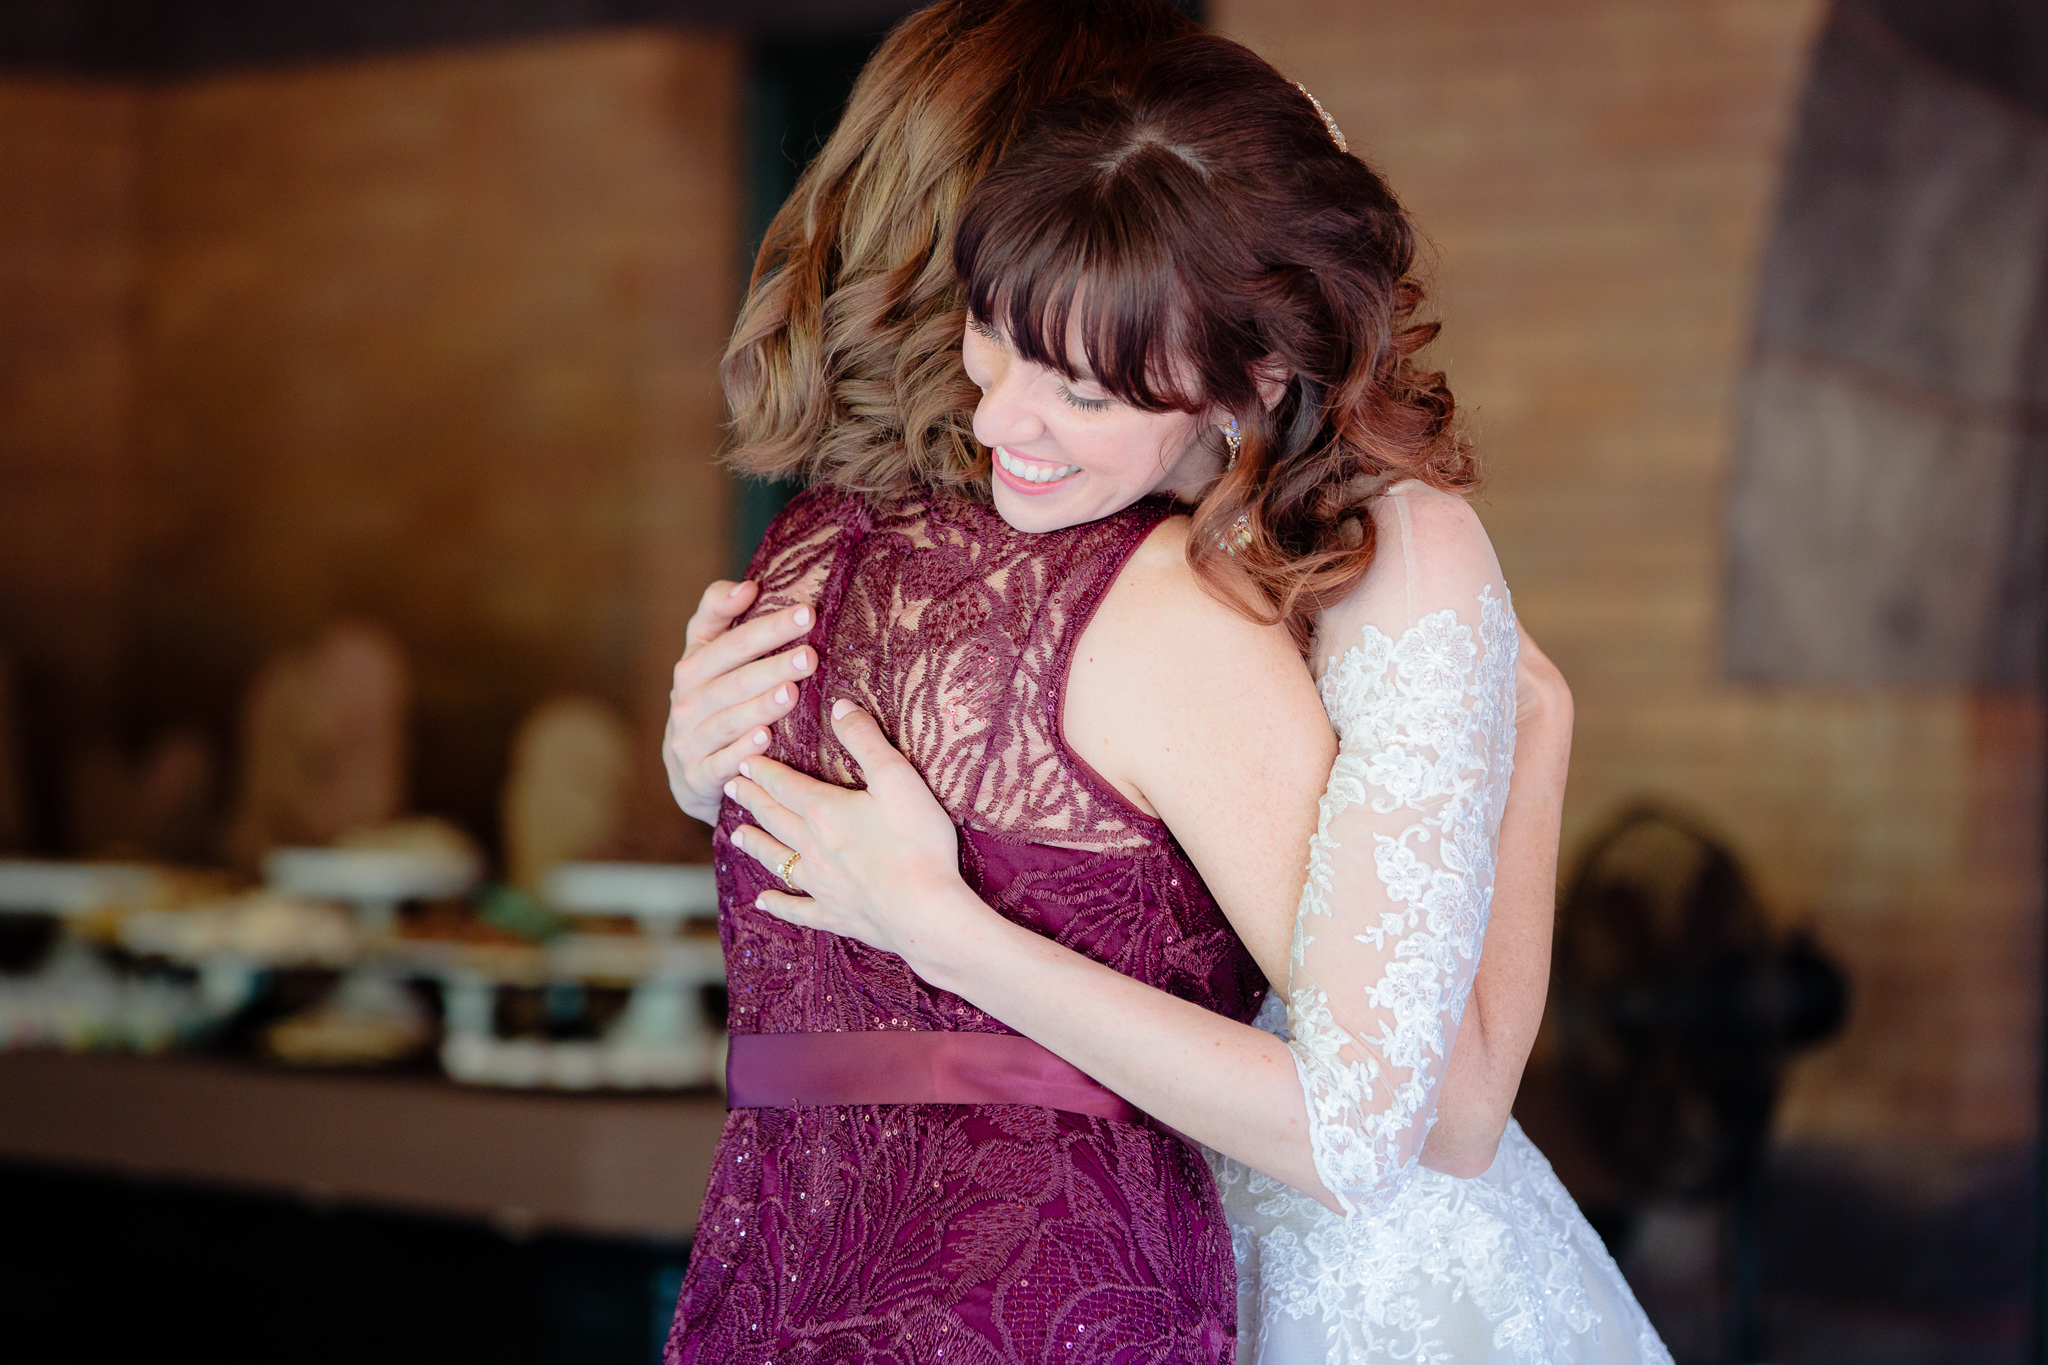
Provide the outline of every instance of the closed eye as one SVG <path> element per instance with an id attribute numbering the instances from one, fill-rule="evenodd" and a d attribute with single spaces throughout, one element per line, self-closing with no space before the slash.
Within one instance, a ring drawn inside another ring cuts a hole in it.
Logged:
<path id="1" fill-rule="evenodd" d="M 1062 382 L 1055 386 L 1060 398 L 1074 408 L 1085 411 L 1098 412 L 1109 408 L 1112 400 L 1106 398 L 1100 399 L 1086 398 L 1075 394 Z"/>
<path id="2" fill-rule="evenodd" d="M 992 326 L 979 318 L 969 315 L 968 320 L 968 327 L 984 339 L 992 344 L 1000 346 L 1002 342 L 1001 334 Z"/>

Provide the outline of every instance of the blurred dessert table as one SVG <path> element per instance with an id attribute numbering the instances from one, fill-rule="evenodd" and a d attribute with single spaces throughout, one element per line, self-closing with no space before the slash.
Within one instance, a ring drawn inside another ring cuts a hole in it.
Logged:
<path id="1" fill-rule="evenodd" d="M 513 1234 L 539 1231 L 674 1240 L 693 1232 L 725 1109 L 722 1096 L 711 1091 L 669 1096 L 500 1092 L 461 1087 L 430 1076 L 290 1072 L 231 1060 L 194 1056 L 132 1057 L 25 1051 L 0 1055 L 0 1159 L 143 1177 L 176 1179 L 310 1199 L 488 1221 Z"/>

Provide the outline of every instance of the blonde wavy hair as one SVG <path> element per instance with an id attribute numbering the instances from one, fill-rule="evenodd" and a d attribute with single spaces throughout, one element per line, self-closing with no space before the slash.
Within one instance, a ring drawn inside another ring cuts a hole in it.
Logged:
<path id="1" fill-rule="evenodd" d="M 970 432 L 977 393 L 960 366 L 965 297 L 949 252 L 957 215 L 970 190 L 1014 146 L 1038 107 L 1199 28 L 1164 0 L 942 0 L 899 23 L 862 70 L 838 126 L 768 227 L 720 373 L 731 416 L 726 462 L 744 475 L 825 483 L 868 494 L 897 493 L 924 483 L 986 494 L 989 463 Z"/>

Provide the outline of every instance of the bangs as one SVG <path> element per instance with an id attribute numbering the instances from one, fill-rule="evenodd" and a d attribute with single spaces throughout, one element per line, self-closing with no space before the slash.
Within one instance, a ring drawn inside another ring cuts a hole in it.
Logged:
<path id="1" fill-rule="evenodd" d="M 1186 206 L 1186 197 L 1143 193 L 1132 176 L 1134 157 L 1096 180 L 1062 186 L 1021 166 L 999 171 L 982 182 L 966 206 L 955 240 L 955 266 L 965 285 L 970 316 L 999 329 L 1016 353 L 1073 380 L 1091 382 L 1133 407 L 1144 411 L 1200 411 L 1207 403 L 1197 375 L 1180 359 L 1190 354 L 1190 290 L 1167 243 L 1191 228 L 1166 205 Z M 1156 171 L 1194 176 L 1194 169 L 1170 154 Z"/>

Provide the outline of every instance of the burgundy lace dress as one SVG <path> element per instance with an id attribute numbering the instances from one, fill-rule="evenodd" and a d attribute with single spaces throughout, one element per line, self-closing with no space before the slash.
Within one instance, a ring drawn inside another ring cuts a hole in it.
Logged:
<path id="1" fill-rule="evenodd" d="M 1152 1126 L 1024 1103 L 816 1105 L 733 1109 L 722 1135 L 666 1355 L 671 1365 L 747 1362 L 1229 1362 L 1234 1352 L 1236 1291 L 1229 1233 L 1204 1159 L 1186 1142 Z M 1104 521 L 1036 537 L 1014 532 L 990 509 L 945 495 L 869 502 L 825 489 L 794 500 L 770 529 L 750 571 L 764 586 L 756 613 L 801 600 L 817 604 L 820 668 L 797 712 L 777 727 L 771 755 L 825 779 L 852 784 L 851 765 L 828 727 L 831 701 L 846 696 L 872 712 L 960 825 L 965 878 L 999 912 L 1131 976 L 1241 1020 L 1255 1012 L 1264 981 L 1163 824 L 1136 811 L 1065 746 L 1059 718 L 1072 648 L 1127 557 L 1167 512 L 1146 503 Z M 960 998 L 928 986 L 898 958 L 845 938 L 790 927 L 751 907 L 772 876 L 728 844 L 742 811 L 728 801 L 715 839 L 733 1035 L 896 1030 L 1008 1035 L 1012 1031 Z"/>

